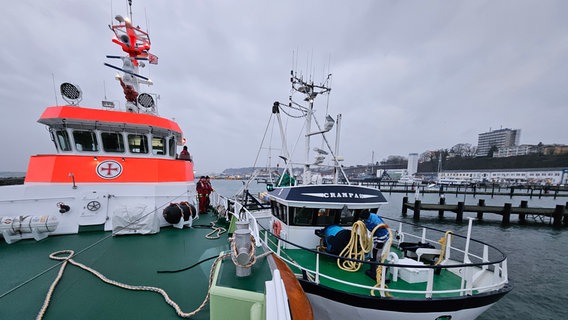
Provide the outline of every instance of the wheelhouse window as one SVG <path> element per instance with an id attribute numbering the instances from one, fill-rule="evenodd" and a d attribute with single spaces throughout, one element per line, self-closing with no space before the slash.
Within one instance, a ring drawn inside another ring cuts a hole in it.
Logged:
<path id="1" fill-rule="evenodd" d="M 148 153 L 148 140 L 146 136 L 145 135 L 135 134 L 129 134 L 128 137 L 128 143 L 129 151 L 132 153 L 142 153 L 144 154 Z"/>
<path id="2" fill-rule="evenodd" d="M 349 209 L 345 206 L 341 209 L 315 208 L 298 207 L 290 208 L 290 220 L 292 225 L 305 226 L 327 226 L 333 224 L 338 224 L 342 226 L 352 226 L 359 216 L 361 209 Z M 372 209 L 373 213 L 376 209 Z"/>
<path id="3" fill-rule="evenodd" d="M 90 152 L 94 152 L 98 151 L 98 145 L 96 135 L 93 131 L 77 130 L 73 130 L 73 137 L 77 151 Z"/>
<path id="4" fill-rule="evenodd" d="M 176 142 L 175 137 L 171 137 L 169 140 L 169 156 L 171 157 L 175 157 L 176 155 Z"/>
<path id="5" fill-rule="evenodd" d="M 272 213 L 274 216 L 278 218 L 285 223 L 288 223 L 286 217 L 287 210 L 286 206 L 283 205 L 275 201 L 271 201 L 271 205 Z"/>
<path id="6" fill-rule="evenodd" d="M 123 136 L 121 133 L 111 132 L 101 132 L 101 138 L 104 152 L 119 153 L 124 153 L 125 151 Z"/>
<path id="7" fill-rule="evenodd" d="M 161 137 L 157 137 L 156 136 L 152 137 L 152 153 L 155 155 L 165 155 L 166 153 L 166 142 L 165 138 Z"/>
<path id="8" fill-rule="evenodd" d="M 66 130 L 59 130 L 55 131 L 55 137 L 57 144 L 59 147 L 61 151 L 71 151 L 72 149 L 68 133 Z"/>

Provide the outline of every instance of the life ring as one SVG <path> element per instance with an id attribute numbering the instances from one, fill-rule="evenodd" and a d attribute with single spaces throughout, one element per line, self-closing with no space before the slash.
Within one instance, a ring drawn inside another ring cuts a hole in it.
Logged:
<path id="1" fill-rule="evenodd" d="M 281 224 L 279 220 L 274 220 L 272 227 L 272 231 L 275 236 L 280 237 L 281 229 Z"/>

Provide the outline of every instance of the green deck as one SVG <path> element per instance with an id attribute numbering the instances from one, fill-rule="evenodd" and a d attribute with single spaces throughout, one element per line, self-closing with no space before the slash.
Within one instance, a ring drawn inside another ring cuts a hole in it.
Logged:
<path id="1" fill-rule="evenodd" d="M 334 278 L 366 286 L 375 286 L 377 282 L 365 273 L 370 267 L 369 265 L 362 265 L 358 271 L 354 272 L 345 271 L 339 268 L 337 264 L 337 260 L 321 254 L 319 264 L 320 272 L 328 275 Z M 439 274 L 434 276 L 434 290 L 447 290 L 460 288 L 461 282 L 461 278 L 443 268 Z M 293 249 L 283 250 L 283 257 L 287 258 L 291 258 L 300 265 L 312 270 L 316 270 L 316 255 L 308 251 Z M 366 295 L 370 295 L 369 289 L 352 286 L 336 282 L 320 276 L 320 284 L 336 289 L 357 294 Z M 400 274 L 396 282 L 390 281 L 387 285 L 389 289 L 408 290 L 416 290 L 425 291 L 427 282 L 413 283 L 409 283 L 401 279 Z M 425 298 L 424 294 L 396 293 L 392 293 L 392 297 L 405 298 Z M 449 297 L 455 297 L 460 295 L 456 293 L 449 293 L 443 294 L 434 294 L 432 298 Z M 393 246 L 390 251 L 395 253 L 402 258 L 402 252 L 397 249 Z M 299 268 L 291 266 L 294 273 L 300 273 Z M 392 280 L 392 276 L 387 271 L 387 279 Z M 375 296 L 379 296 L 379 291 L 374 291 Z M 276 238 L 272 238 L 273 244 Z M 274 245 L 272 248 L 276 250 Z"/>
<path id="2" fill-rule="evenodd" d="M 112 237 L 110 232 L 84 232 L 76 235 L 52 236 L 38 242 L 34 240 L 24 240 L 8 245 L 2 240 L 0 244 L 0 268 L 3 279 L 0 283 L 0 319 L 34 319 L 43 304 L 45 296 L 59 269 L 59 262 L 49 259 L 49 254 L 57 250 L 72 249 L 76 254 L 75 260 L 98 271 L 110 279 L 133 285 L 144 285 L 160 287 L 186 312 L 194 311 L 202 302 L 207 290 L 209 274 L 213 259 L 189 270 L 177 273 L 157 273 L 158 270 L 177 270 L 191 265 L 203 259 L 211 257 L 229 249 L 226 235 L 216 240 L 209 240 L 204 237 L 212 229 L 202 228 L 183 229 L 164 228 L 156 235 L 133 235 Z M 69 263 L 64 275 L 56 289 L 44 319 L 178 319 L 174 309 L 165 303 L 161 295 L 151 292 L 131 291 L 106 284 L 90 273 Z M 194 224 L 208 226 L 213 217 L 203 214 Z M 205 309 L 191 319 L 209 319 L 209 304 Z"/>

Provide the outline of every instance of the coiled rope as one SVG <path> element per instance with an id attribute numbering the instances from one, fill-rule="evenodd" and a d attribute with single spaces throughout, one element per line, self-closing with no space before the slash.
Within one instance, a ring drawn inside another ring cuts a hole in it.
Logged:
<path id="1" fill-rule="evenodd" d="M 381 228 L 386 228 L 389 232 L 389 239 L 392 239 L 391 231 L 386 224 L 379 224 L 372 230 L 370 236 L 367 235 L 367 229 L 364 223 L 359 220 L 352 226 L 350 240 L 346 247 L 341 252 L 338 256 L 349 258 L 351 259 L 364 260 L 366 254 L 372 250 L 373 246 L 373 237 L 376 231 Z M 337 264 L 340 269 L 351 272 L 355 272 L 359 270 L 362 264 L 361 262 L 337 258 Z"/>
<path id="2" fill-rule="evenodd" d="M 104 282 L 111 285 L 130 290 L 141 291 L 149 291 L 161 294 L 167 304 L 173 307 L 179 317 L 188 318 L 193 316 L 203 309 L 206 304 L 208 303 L 210 295 L 210 288 L 212 284 L 214 271 L 216 266 L 221 260 L 230 255 L 230 253 L 228 253 L 221 255 L 214 261 L 210 271 L 207 294 L 203 302 L 197 309 L 192 312 L 187 313 L 182 311 L 178 304 L 173 301 L 163 289 L 150 286 L 135 286 L 122 283 L 109 279 L 97 271 L 87 266 L 72 259 L 74 252 L 73 250 L 62 250 L 50 254 L 49 257 L 54 260 L 62 261 L 62 263 L 57 276 L 47 293 L 43 305 L 36 318 L 38 320 L 42 319 L 49 305 L 53 293 L 57 285 L 62 277 L 67 264 L 70 263 L 85 270 L 90 272 Z"/>

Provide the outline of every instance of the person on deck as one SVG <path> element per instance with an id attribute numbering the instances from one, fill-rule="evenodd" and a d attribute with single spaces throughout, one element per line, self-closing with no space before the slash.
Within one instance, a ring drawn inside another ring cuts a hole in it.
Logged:
<path id="1" fill-rule="evenodd" d="M 188 151 L 188 147 L 186 146 L 184 146 L 182 151 L 180 152 L 179 159 L 184 160 L 192 161 L 190 154 Z"/>
<path id="2" fill-rule="evenodd" d="M 206 208 L 209 208 L 210 204 L 210 195 L 214 190 L 212 187 L 211 183 L 210 178 L 211 177 L 207 176 L 205 177 L 206 185 L 205 183 L 206 190 L 205 188 L 206 200 Z"/>
<path id="3" fill-rule="evenodd" d="M 389 238 L 389 231 L 387 230 L 388 226 L 382 218 L 378 214 L 371 212 L 367 209 L 365 209 L 359 214 L 359 218 L 364 221 L 363 222 L 369 231 L 372 232 L 378 225 L 383 224 L 385 225 L 385 228 L 381 228 L 377 229 L 373 235 L 373 243 L 385 243 Z"/>
<path id="4" fill-rule="evenodd" d="M 206 176 L 201 176 L 198 182 L 197 183 L 196 188 L 198 195 L 198 199 L 199 203 L 198 208 L 199 214 L 205 214 L 207 211 L 207 183 L 205 177 Z"/>
<path id="5" fill-rule="evenodd" d="M 375 213 L 371 213 L 367 208 L 359 214 L 359 218 L 362 220 L 369 232 L 371 232 L 379 225 L 384 224 L 385 228 L 378 228 L 373 235 L 373 247 L 372 252 L 371 261 L 376 262 L 374 261 L 380 262 L 383 248 L 390 236 L 388 229 L 387 231 L 388 226 L 379 215 Z M 370 264 L 370 269 L 366 271 L 367 275 L 374 279 L 376 278 L 376 264 Z"/>

